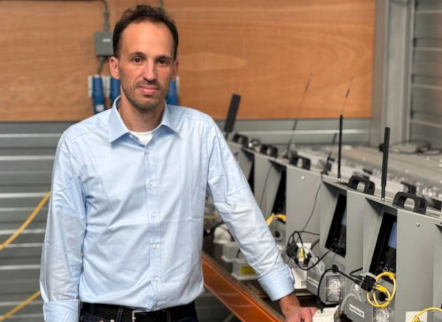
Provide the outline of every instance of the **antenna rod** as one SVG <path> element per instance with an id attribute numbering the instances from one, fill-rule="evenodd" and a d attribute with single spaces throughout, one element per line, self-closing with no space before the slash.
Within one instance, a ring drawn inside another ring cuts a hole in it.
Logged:
<path id="1" fill-rule="evenodd" d="M 294 136 L 294 131 L 296 130 L 299 118 L 303 105 L 306 95 L 309 89 L 312 77 L 312 72 L 309 76 L 302 96 L 298 107 L 298 110 L 295 121 L 292 128 L 292 132 L 287 148 L 287 157 L 289 157 L 290 148 L 291 148 L 293 142 Z"/>
<path id="2" fill-rule="evenodd" d="M 224 127 L 225 137 L 227 141 L 229 133 L 233 132 L 234 127 L 241 99 L 241 96 L 237 94 L 232 94 L 231 100 L 227 116 Z"/>
<path id="3" fill-rule="evenodd" d="M 339 121 L 339 132 L 338 151 L 338 182 L 342 181 L 341 180 L 341 167 L 342 149 L 342 141 L 343 123 L 343 116 L 341 113 Z"/>
<path id="4" fill-rule="evenodd" d="M 340 117 L 342 118 L 343 116 L 345 107 L 350 94 L 351 89 L 353 81 L 353 76 L 350 80 L 349 85 L 347 89 L 343 104 L 342 104 L 341 108 Z M 325 167 L 325 171 L 327 171 L 331 160 L 332 149 L 335 143 L 337 136 L 335 131 L 329 152 L 326 160 Z M 338 179 L 340 182 L 340 165 L 338 165 Z M 340 121 L 339 126 L 340 129 L 342 127 L 341 123 L 341 119 Z M 343 134 L 340 131 L 341 135 Z"/>
<path id="5" fill-rule="evenodd" d="M 386 187 L 387 180 L 388 164 L 389 149 L 390 135 L 390 128 L 386 126 L 384 135 L 383 152 L 382 175 L 381 184 L 381 189 L 382 187 L 381 194 L 381 199 L 385 201 Z"/>

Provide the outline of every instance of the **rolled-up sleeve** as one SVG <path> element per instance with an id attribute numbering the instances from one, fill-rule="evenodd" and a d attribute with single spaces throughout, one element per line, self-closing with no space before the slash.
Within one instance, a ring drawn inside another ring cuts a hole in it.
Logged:
<path id="1" fill-rule="evenodd" d="M 78 322 L 79 308 L 78 288 L 80 275 L 82 268 L 82 249 L 85 232 L 85 202 L 83 185 L 80 176 L 79 165 L 73 153 L 68 138 L 64 134 L 58 144 L 53 170 L 51 194 L 46 232 L 42 254 L 40 278 L 40 286 L 42 297 L 44 301 L 44 319 L 48 322 Z"/>
<path id="2" fill-rule="evenodd" d="M 208 182 L 208 192 L 212 196 L 214 204 L 235 239 L 248 262 L 258 274 L 260 284 L 272 300 L 278 300 L 294 291 L 294 281 L 290 268 L 284 263 L 273 237 L 265 222 L 264 218 L 258 206 L 247 182 L 218 127 L 213 123 L 209 137 L 208 148 L 209 165 Z"/>

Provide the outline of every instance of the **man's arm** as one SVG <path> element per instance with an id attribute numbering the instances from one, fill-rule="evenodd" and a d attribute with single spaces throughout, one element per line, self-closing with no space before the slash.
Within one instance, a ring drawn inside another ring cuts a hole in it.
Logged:
<path id="1" fill-rule="evenodd" d="M 302 308 L 297 298 L 294 293 L 292 293 L 280 299 L 279 302 L 281 309 L 283 313 L 286 318 L 286 322 L 297 322 L 301 321 L 308 322 L 312 322 L 312 318 L 315 312 L 317 308 L 309 307 Z"/>
<path id="2" fill-rule="evenodd" d="M 246 179 L 239 168 L 235 159 L 215 123 L 210 136 L 209 161 L 208 190 L 212 197 L 216 208 L 219 212 L 240 247 L 248 262 L 252 266 L 259 276 L 259 282 L 272 300 L 279 300 L 284 314 L 290 322 L 304 321 L 309 322 L 311 318 L 311 310 L 301 308 L 294 294 L 294 283 L 290 268 L 284 263 L 271 233 L 257 204 Z"/>
<path id="3" fill-rule="evenodd" d="M 68 140 L 64 134 L 59 142 L 55 159 L 52 180 L 52 189 L 49 207 L 48 219 L 41 261 L 40 286 L 42 297 L 44 301 L 44 317 L 46 322 L 78 322 L 79 307 L 78 292 L 79 279 L 82 266 L 82 247 L 85 231 L 85 216 L 84 195 L 77 163 L 72 153 Z"/>

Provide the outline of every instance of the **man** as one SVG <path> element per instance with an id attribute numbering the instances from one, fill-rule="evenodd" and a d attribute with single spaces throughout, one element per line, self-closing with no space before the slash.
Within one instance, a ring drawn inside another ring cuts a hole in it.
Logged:
<path id="1" fill-rule="evenodd" d="M 273 300 L 278 300 L 288 321 L 311 321 L 312 308 L 301 308 L 293 292 L 293 281 L 288 267 L 284 264 L 245 179 L 240 171 L 219 130 L 211 118 L 195 110 L 165 104 L 168 85 L 177 75 L 178 65 L 177 59 L 178 35 L 175 25 L 162 11 L 146 6 L 139 6 L 134 10 L 126 11 L 114 29 L 114 56 L 110 60 L 111 75 L 121 81 L 122 96 L 111 109 L 73 126 L 65 132 L 59 142 L 53 171 L 52 194 L 42 258 L 41 283 L 45 320 L 49 322 L 76 322 L 80 313 L 82 321 L 175 321 L 188 322 L 197 321 L 193 301 L 203 290 L 201 259 L 204 205 L 206 190 L 212 195 L 215 204 L 248 260 L 260 276 L 260 282 Z"/>

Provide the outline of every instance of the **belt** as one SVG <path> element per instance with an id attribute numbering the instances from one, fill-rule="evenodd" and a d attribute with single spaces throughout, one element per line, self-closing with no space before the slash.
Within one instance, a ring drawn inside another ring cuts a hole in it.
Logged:
<path id="1" fill-rule="evenodd" d="M 190 304 L 168 308 L 161 310 L 149 312 L 131 309 L 123 306 L 103 304 L 82 303 L 82 312 L 84 312 L 107 319 L 117 321 L 117 316 L 119 311 L 122 310 L 120 322 L 163 322 L 176 321 L 192 315 L 196 315 L 196 312 L 194 302 L 191 302 Z"/>

